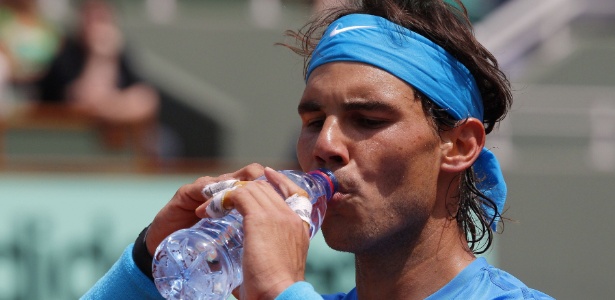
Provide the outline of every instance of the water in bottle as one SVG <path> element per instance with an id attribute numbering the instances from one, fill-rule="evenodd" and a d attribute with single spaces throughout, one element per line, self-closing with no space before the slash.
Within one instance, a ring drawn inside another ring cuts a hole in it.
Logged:
<path id="1" fill-rule="evenodd" d="M 234 288 L 240 285 L 242 281 L 241 264 L 243 245 L 242 216 L 234 209 L 223 218 L 207 218 L 200 221 L 191 228 L 179 230 L 168 237 L 158 246 L 154 255 L 153 268 L 153 275 L 156 286 L 163 297 L 167 299 L 227 299 Z M 327 202 L 337 190 L 337 182 L 331 170 L 319 169 L 306 173 L 290 170 L 279 171 L 307 192 L 312 208 L 310 216 L 310 239 L 314 236 L 322 223 L 326 208 Z M 264 180 L 263 176 L 256 180 Z"/>

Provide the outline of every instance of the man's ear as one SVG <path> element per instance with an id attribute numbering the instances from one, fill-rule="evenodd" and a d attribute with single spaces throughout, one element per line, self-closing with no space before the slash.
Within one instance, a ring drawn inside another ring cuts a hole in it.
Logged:
<path id="1" fill-rule="evenodd" d="M 482 122 L 475 118 L 469 118 L 460 125 L 452 129 L 441 132 L 441 151 L 442 155 L 441 170 L 447 172 L 460 172 L 470 167 L 478 157 L 485 143 L 486 134 Z"/>

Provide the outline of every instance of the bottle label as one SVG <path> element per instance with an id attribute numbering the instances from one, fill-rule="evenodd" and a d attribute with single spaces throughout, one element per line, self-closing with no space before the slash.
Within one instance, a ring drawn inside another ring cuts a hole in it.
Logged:
<path id="1" fill-rule="evenodd" d="M 222 218 L 231 212 L 233 208 L 232 204 L 228 203 L 225 203 L 225 198 L 228 193 L 246 183 L 236 180 L 228 180 L 207 185 L 202 191 L 203 196 L 207 199 L 213 199 L 206 208 L 207 214 L 212 218 Z M 285 200 L 288 206 L 304 221 L 309 225 L 311 221 L 312 204 L 308 197 L 306 192 L 302 191 L 302 192 L 293 194 Z"/>
<path id="2" fill-rule="evenodd" d="M 203 196 L 207 199 L 209 199 L 219 192 L 233 187 L 238 181 L 239 180 L 228 180 L 214 183 L 206 185 L 203 189 L 202 192 Z"/>
<path id="3" fill-rule="evenodd" d="M 206 213 L 212 218 L 221 218 L 227 215 L 233 209 L 232 205 L 226 204 L 226 206 L 224 202 L 226 194 L 231 191 L 235 189 L 239 186 L 241 186 L 240 181 L 236 180 L 228 180 L 210 184 L 204 187 L 202 191 L 203 196 L 207 199 L 213 199 L 210 203 L 206 208 Z"/>
<path id="4" fill-rule="evenodd" d="M 304 221 L 309 225 L 311 224 L 311 218 L 312 204 L 309 199 L 309 198 L 303 195 L 297 193 L 292 195 L 288 198 L 285 201 L 294 212 Z"/>
<path id="5" fill-rule="evenodd" d="M 225 198 L 227 194 L 237 187 L 232 187 L 221 191 L 213 195 L 212 200 L 206 208 L 206 213 L 212 218 L 221 218 L 225 216 L 233 210 L 233 206 L 228 203 L 227 202 L 225 206 Z"/>

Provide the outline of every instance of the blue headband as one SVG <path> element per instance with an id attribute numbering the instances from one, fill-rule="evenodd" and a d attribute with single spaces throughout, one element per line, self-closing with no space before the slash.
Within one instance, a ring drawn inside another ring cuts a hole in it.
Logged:
<path id="1" fill-rule="evenodd" d="M 324 64 L 339 61 L 348 61 L 359 62 L 375 66 L 392 74 L 414 87 L 457 120 L 461 120 L 471 117 L 483 120 L 483 104 L 479 90 L 474 78 L 468 69 L 445 50 L 433 42 L 421 35 L 378 16 L 359 14 L 352 14 L 340 18 L 330 24 L 313 53 L 306 75 L 306 81 L 314 69 Z M 478 178 L 477 188 L 496 203 L 498 214 L 502 212 L 506 196 L 506 185 L 495 155 L 484 147 L 473 167 Z M 483 205 L 487 219 L 493 217 L 496 213 L 491 207 Z M 492 225 L 492 230 L 496 229 L 499 218 L 496 218 Z"/>

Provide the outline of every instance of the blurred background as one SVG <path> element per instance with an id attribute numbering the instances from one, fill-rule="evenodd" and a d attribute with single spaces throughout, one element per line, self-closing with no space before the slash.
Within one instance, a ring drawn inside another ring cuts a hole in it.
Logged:
<path id="1" fill-rule="evenodd" d="M 316 12 L 337 1 L 279 0 L 182 0 L 71 1 L 67 0 L 0 0 L 0 299 L 75 299 L 82 295 L 110 266 L 181 185 L 202 176 L 227 172 L 252 161 L 280 168 L 295 168 L 294 147 L 299 125 L 295 107 L 303 91 L 302 59 L 275 42 L 291 42 L 282 35 L 285 29 L 298 29 Z M 509 187 L 505 227 L 488 259 L 532 286 L 559 299 L 610 299 L 615 293 L 615 236 L 610 230 L 615 210 L 615 23 L 615 0 L 466 0 L 478 39 L 495 54 L 513 83 L 515 99 L 511 113 L 497 131 L 488 137 L 489 146 L 500 158 Z M 322 292 L 346 291 L 354 286 L 352 256 L 330 250 L 319 235 L 311 245 L 307 278 Z"/>

